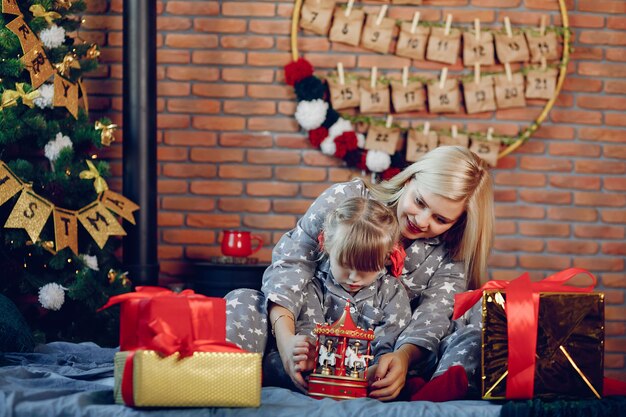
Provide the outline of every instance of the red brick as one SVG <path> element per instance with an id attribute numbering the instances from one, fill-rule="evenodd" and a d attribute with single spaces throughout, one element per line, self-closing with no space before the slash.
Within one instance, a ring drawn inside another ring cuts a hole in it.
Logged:
<path id="1" fill-rule="evenodd" d="M 248 129 L 255 131 L 289 132 L 295 132 L 299 130 L 299 126 L 295 119 L 291 118 L 272 118 L 250 117 L 248 120 Z"/>
<path id="2" fill-rule="evenodd" d="M 301 192 L 302 196 L 306 197 L 315 198 L 319 197 L 323 192 L 331 186 L 331 184 L 326 183 L 324 184 L 301 184 Z"/>
<path id="3" fill-rule="evenodd" d="M 292 117 L 295 113 L 297 107 L 297 103 L 295 102 L 279 102 L 278 109 L 278 113 L 282 115 L 286 115 Z"/>
<path id="4" fill-rule="evenodd" d="M 605 142 L 612 142 L 623 143 L 624 139 L 624 134 L 623 130 L 614 129 L 594 128 L 586 128 L 584 127 L 579 129 L 578 134 L 579 138 L 589 140 Z M 619 115 L 620 118 L 623 118 L 623 115 Z"/>
<path id="5" fill-rule="evenodd" d="M 538 130 L 534 133 L 533 137 L 539 138 L 552 139 L 573 139 L 575 136 L 575 129 L 571 127 L 563 126 L 561 125 L 557 126 L 541 125 Z"/>
<path id="6" fill-rule="evenodd" d="M 208 228 L 221 228 L 238 227 L 241 225 L 240 216 L 233 214 L 206 214 L 192 213 L 187 215 L 186 225 L 191 227 Z"/>
<path id="7" fill-rule="evenodd" d="M 625 256 L 626 254 L 626 243 L 622 242 L 606 242 L 602 244 L 602 251 L 604 254 L 613 255 L 620 255 Z"/>
<path id="8" fill-rule="evenodd" d="M 194 194 L 211 195 L 240 195 L 243 190 L 243 185 L 241 182 L 231 181 L 195 181 L 191 183 L 190 191 Z"/>
<path id="9" fill-rule="evenodd" d="M 534 141 L 530 140 L 532 141 L 527 141 L 521 146 L 516 150 L 516 153 L 535 154 L 544 154 L 545 152 L 546 146 L 545 142 L 541 141 Z M 498 167 L 504 168 L 504 165 L 501 166 L 500 161 L 498 163 Z M 511 166 L 514 167 L 515 165 Z"/>
<path id="10" fill-rule="evenodd" d="M 225 114 L 251 115 L 255 114 L 266 115 L 271 115 L 276 114 L 276 106 L 274 101 L 265 101 L 261 100 L 249 101 L 237 101 L 225 100 L 223 104 L 223 110 Z"/>
<path id="11" fill-rule="evenodd" d="M 606 304 L 624 304 L 625 296 L 624 298 L 624 294 L 622 291 L 612 290 L 604 290 Z M 625 325 L 626 325 L 626 323 L 621 323 Z M 608 332 L 607 330 L 607 334 L 611 334 Z"/>
<path id="12" fill-rule="evenodd" d="M 606 59 L 610 61 L 613 61 L 622 62 L 626 61 L 626 54 L 622 48 L 609 48 L 611 49 L 606 49 Z"/>
<path id="13" fill-rule="evenodd" d="M 215 133 L 207 132 L 179 131 L 173 130 L 169 130 L 165 132 L 164 139 L 164 143 L 171 145 L 205 146 L 215 146 L 217 142 L 217 136 Z"/>
<path id="14" fill-rule="evenodd" d="M 285 99 L 295 99 L 295 95 L 292 87 L 288 86 L 272 85 L 247 85 L 247 93 L 248 97 L 253 98 L 262 98 Z M 265 70 L 253 70 L 256 71 L 267 71 Z"/>
<path id="15" fill-rule="evenodd" d="M 618 32 L 606 31 L 583 31 L 579 36 L 578 40 L 583 43 L 597 45 L 626 45 L 626 36 Z"/>
<path id="16" fill-rule="evenodd" d="M 181 230 L 163 230 L 163 241 L 168 243 L 191 244 L 210 244 L 215 243 L 215 233 L 212 231 L 179 229 Z"/>
<path id="17" fill-rule="evenodd" d="M 188 187 L 186 181 L 182 181 L 176 180 L 177 181 L 169 180 L 165 180 L 159 179 L 157 182 L 157 190 L 159 194 L 183 194 L 187 192 Z"/>
<path id="18" fill-rule="evenodd" d="M 191 150 L 190 156 L 190 160 L 200 162 L 216 162 L 220 163 L 227 162 L 244 162 L 244 151 L 240 149 L 224 149 L 202 148 L 196 148 Z"/>
<path id="19" fill-rule="evenodd" d="M 174 48 L 186 48 L 191 49 L 210 48 L 208 49 L 216 48 L 218 44 L 218 39 L 217 35 L 193 34 L 187 34 L 189 33 L 181 34 L 173 33 L 171 34 L 167 34 L 165 38 L 165 45 Z"/>
<path id="20" fill-rule="evenodd" d="M 576 205 L 586 206 L 611 207 L 620 207 L 626 205 L 626 195 L 620 194 L 610 193 L 575 192 L 574 195 L 574 201 Z"/>
<path id="21" fill-rule="evenodd" d="M 179 81 L 215 81 L 219 79 L 219 70 L 216 68 L 210 68 L 187 66 L 168 66 L 166 70 L 166 75 L 168 79 Z M 188 86 L 186 91 L 190 92 L 190 88 Z"/>
<path id="22" fill-rule="evenodd" d="M 222 36 L 220 41 L 221 47 L 229 49 L 244 49 L 248 50 L 267 49 L 274 47 L 274 38 L 267 36 L 246 36 L 235 35 L 231 36 Z"/>
<path id="23" fill-rule="evenodd" d="M 626 94 L 626 81 L 612 80 L 606 80 L 604 84 L 604 90 L 606 93 L 617 94 Z"/>
<path id="24" fill-rule="evenodd" d="M 545 244 L 543 240 L 535 239 L 511 238 L 503 238 L 501 237 L 495 240 L 494 249 L 501 251 L 510 252 L 516 252 L 520 251 L 525 252 L 543 252 Z"/>
<path id="25" fill-rule="evenodd" d="M 180 213 L 171 213 L 159 212 L 157 216 L 157 220 L 158 226 L 162 227 L 171 226 L 183 226 L 184 216 Z"/>
<path id="26" fill-rule="evenodd" d="M 102 31 L 123 30 L 123 20 L 122 16 L 108 16 L 95 16 L 87 17 L 82 20 L 81 29 L 84 30 L 104 30 Z"/>
<path id="27" fill-rule="evenodd" d="M 520 234 L 527 236 L 543 236 L 566 237 L 570 235 L 570 227 L 568 224 L 548 223 L 534 223 L 527 222 L 518 224 Z"/>
<path id="28" fill-rule="evenodd" d="M 568 192 L 553 191 L 543 190 L 525 190 L 523 189 L 519 191 L 519 195 L 522 201 L 531 203 L 552 204 L 570 204 L 572 200 L 572 195 Z"/>
<path id="29" fill-rule="evenodd" d="M 229 97 L 233 98 L 238 97 L 245 97 L 245 86 L 238 84 L 230 84 L 208 83 L 204 83 L 202 84 L 194 84 L 192 87 L 192 94 L 199 96 L 212 97 Z"/>
<path id="30" fill-rule="evenodd" d="M 595 16 L 587 14 L 582 14 L 578 15 L 574 14 L 569 14 L 569 23 L 570 27 L 575 28 L 603 28 L 605 25 L 605 20 L 603 16 Z M 557 15 L 553 15 L 553 21 L 555 25 L 562 26 L 562 21 L 561 16 Z M 576 32 L 574 32 L 573 37 L 575 37 Z"/>
<path id="31" fill-rule="evenodd" d="M 578 65 L 578 73 L 582 75 L 593 76 L 597 77 L 618 78 L 622 78 L 626 77 L 626 66 L 619 64 L 613 64 L 589 62 L 580 62 Z"/>
<path id="32" fill-rule="evenodd" d="M 283 151 L 271 149 L 269 150 L 249 150 L 247 153 L 247 162 L 254 164 L 289 165 L 297 165 L 301 162 L 301 158 L 298 153 L 291 151 Z"/>
<path id="33" fill-rule="evenodd" d="M 221 2 L 222 14 L 225 16 L 252 16 L 271 17 L 275 16 L 276 5 L 268 3 L 253 3 L 231 2 Z"/>
<path id="34" fill-rule="evenodd" d="M 603 271 L 620 271 L 624 269 L 624 259 L 620 258 L 608 258 L 610 257 L 601 258 L 597 256 L 589 257 L 581 257 L 579 256 L 574 258 L 573 263 L 574 267 L 587 269 L 592 272 Z"/>
<path id="35" fill-rule="evenodd" d="M 609 158 L 613 158 L 626 159 L 626 146 L 618 145 L 605 145 L 604 148 L 604 156 Z"/>
<path id="36" fill-rule="evenodd" d="M 169 112 L 178 113 L 203 114 L 219 113 L 220 109 L 220 102 L 216 100 L 190 99 L 169 99 L 167 102 L 167 109 Z"/>
<path id="37" fill-rule="evenodd" d="M 278 229 L 287 230 L 293 228 L 296 224 L 296 217 L 287 215 L 274 215 L 270 216 L 254 215 L 246 215 L 243 219 L 243 225 L 253 228 L 262 229 Z"/>
<path id="38" fill-rule="evenodd" d="M 495 210 L 496 217 L 500 219 L 505 218 L 533 219 L 543 219 L 545 216 L 545 209 L 541 207 L 530 206 L 526 205 L 521 206 L 511 205 L 496 205 Z"/>
<path id="39" fill-rule="evenodd" d="M 157 52 L 157 64 L 188 64 L 190 61 L 190 54 L 188 51 L 180 50 L 161 50 Z"/>
<path id="40" fill-rule="evenodd" d="M 548 218 L 559 221 L 570 221 L 589 222 L 596 221 L 598 217 L 597 210 L 593 209 L 582 208 L 564 207 L 549 207 L 548 210 Z"/>
<path id="41" fill-rule="evenodd" d="M 201 246 L 187 246 L 185 249 L 185 257 L 186 259 L 206 261 L 210 260 L 213 256 L 222 256 L 220 246 L 207 246 L 203 245 Z"/>
<path id="42" fill-rule="evenodd" d="M 289 35 L 290 33 L 291 24 L 290 20 L 282 20 L 275 19 L 271 20 L 249 20 L 249 32 L 254 33 L 273 35 L 273 36 L 280 35 Z"/>
<path id="43" fill-rule="evenodd" d="M 222 71 L 222 80 L 232 82 L 246 82 L 271 83 L 274 79 L 274 69 L 260 69 L 238 68 L 224 68 Z"/>
<path id="44" fill-rule="evenodd" d="M 212 211 L 215 207 L 215 200 L 211 198 L 191 197 L 175 197 L 167 196 L 162 198 L 161 207 L 166 210 L 193 211 Z"/>
<path id="45" fill-rule="evenodd" d="M 621 174 L 626 172 L 626 163 L 622 162 L 614 162 L 603 160 L 604 161 L 584 160 L 580 160 L 575 163 L 576 168 L 576 172 L 584 173 L 605 174 Z"/>
<path id="46" fill-rule="evenodd" d="M 625 232 L 623 227 L 609 226 L 581 225 L 575 225 L 574 228 L 574 236 L 579 238 L 583 238 L 614 239 L 623 239 L 625 236 Z"/>
<path id="47" fill-rule="evenodd" d="M 516 186 L 539 187 L 544 187 L 546 184 L 546 176 L 543 174 L 526 173 L 512 172 L 505 172 L 499 171 L 495 173 L 495 184 L 499 185 Z"/>
<path id="48" fill-rule="evenodd" d="M 205 64 L 228 65 L 241 65 L 245 63 L 246 59 L 246 53 L 235 51 L 193 51 L 192 53 L 191 62 L 195 64 Z"/>
<path id="49" fill-rule="evenodd" d="M 180 161 L 187 160 L 188 151 L 186 148 L 178 147 L 159 147 L 157 150 L 157 159 L 160 161 Z"/>
<path id="50" fill-rule="evenodd" d="M 169 163 L 163 165 L 163 175 L 168 177 L 183 178 L 214 178 L 216 175 L 216 168 L 217 167 L 205 164 L 191 164 L 187 162 L 180 164 L 173 164 Z"/>
<path id="51" fill-rule="evenodd" d="M 275 167 L 275 179 L 290 182 L 317 182 L 326 180 L 326 172 L 322 170 L 314 168 L 290 167 Z"/>
<path id="52" fill-rule="evenodd" d="M 557 253 L 572 254 L 594 254 L 598 252 L 599 247 L 598 243 L 590 241 L 586 241 L 558 240 L 549 240 L 547 243 L 547 252 Z"/>
<path id="53" fill-rule="evenodd" d="M 499 188 L 494 190 L 494 200 L 497 202 L 513 202 L 517 201 L 517 191 L 514 189 L 503 189 Z"/>
<path id="54" fill-rule="evenodd" d="M 605 125 L 610 126 L 626 126 L 626 118 L 623 117 L 623 114 L 619 113 L 608 113 L 606 114 L 605 115 Z"/>
<path id="55" fill-rule="evenodd" d="M 551 143 L 549 147 L 549 151 L 550 155 L 561 156 L 572 156 L 593 157 L 597 157 L 601 155 L 602 149 L 600 145 L 580 144 L 564 143 Z"/>
<path id="56" fill-rule="evenodd" d="M 245 118 L 241 117 L 215 116 L 197 116 L 192 118 L 192 126 L 197 129 L 224 131 L 234 131 L 243 130 L 245 126 Z"/>
<path id="57" fill-rule="evenodd" d="M 554 187 L 560 188 L 594 190 L 599 190 L 601 185 L 601 179 L 598 177 L 568 176 L 569 175 L 555 175 L 549 177 L 549 184 Z"/>
<path id="58" fill-rule="evenodd" d="M 209 18 L 195 18 L 193 24 L 193 28 L 195 32 L 224 33 L 246 33 L 247 20 L 243 19 Z"/>
<path id="59" fill-rule="evenodd" d="M 582 108 L 597 109 L 618 110 L 622 110 L 626 109 L 626 98 L 617 97 L 597 96 L 579 96 L 577 100 L 578 106 Z"/>
<path id="60" fill-rule="evenodd" d="M 598 125 L 602 123 L 602 113 L 598 112 L 587 111 L 563 110 L 559 110 L 553 109 L 550 113 L 550 118 L 553 122 L 558 123 L 592 124 L 598 124 Z"/>
<path id="61" fill-rule="evenodd" d="M 572 170 L 572 162 L 567 159 L 559 159 L 543 157 L 529 156 L 525 156 L 520 159 L 520 168 L 530 170 L 539 171 L 537 170 L 545 171 L 564 172 L 568 172 Z"/>
<path id="62" fill-rule="evenodd" d="M 233 179 L 267 179 L 272 177 L 272 168 L 265 166 L 232 165 L 221 165 L 219 168 L 219 177 Z"/>
<path id="63" fill-rule="evenodd" d="M 169 245 L 159 244 L 158 248 L 157 255 L 159 259 L 181 259 L 183 252 L 182 247 Z"/>
<path id="64" fill-rule="evenodd" d="M 471 5 L 475 7 L 498 8 L 498 9 L 503 8 L 514 8 L 519 6 L 522 0 L 472 0 Z"/>
<path id="65" fill-rule="evenodd" d="M 571 266 L 571 261 L 569 257 L 552 255 L 519 255 L 519 263 L 522 268 L 527 269 L 556 270 L 560 270 L 565 269 Z"/>
<path id="66" fill-rule="evenodd" d="M 251 182 L 246 184 L 246 194 L 254 196 L 283 196 L 285 197 L 297 195 L 299 188 L 298 184 L 291 184 L 279 182 Z"/>
<path id="67" fill-rule="evenodd" d="M 170 97 L 173 96 L 189 96 L 190 92 L 190 87 L 188 83 L 182 82 L 168 82 L 162 81 L 157 84 L 157 94 L 160 96 Z"/>
<path id="68" fill-rule="evenodd" d="M 303 159 L 304 165 L 311 166 L 327 167 L 334 166 L 340 166 L 344 164 L 343 160 L 335 157 L 326 155 L 317 150 L 315 151 L 308 151 L 303 153 Z"/>
<path id="69" fill-rule="evenodd" d="M 626 191 L 626 178 L 622 177 L 605 177 L 603 178 L 604 184 L 604 188 L 608 190 L 615 191 Z"/>
<path id="70" fill-rule="evenodd" d="M 165 9 L 167 13 L 177 15 L 189 15 L 193 16 L 206 15 L 215 15 L 219 14 L 219 4 L 212 2 L 183 1 L 182 1 L 168 1 L 166 4 Z"/>
<path id="71" fill-rule="evenodd" d="M 175 17 L 165 17 L 161 16 L 157 18 L 157 31 L 186 31 L 192 27 L 192 23 L 191 19 L 187 18 Z"/>
<path id="72" fill-rule="evenodd" d="M 621 0 L 578 0 L 578 10 L 583 12 L 602 13 L 613 13 L 622 14 L 626 13 L 626 4 Z"/>
<path id="73" fill-rule="evenodd" d="M 585 78 L 579 78 L 568 76 L 565 80 L 563 86 L 563 91 L 584 92 L 598 92 L 602 91 L 602 81 Z"/>
<path id="74" fill-rule="evenodd" d="M 303 215 L 308 209 L 313 202 L 312 200 L 308 200 L 300 199 L 296 200 L 290 199 L 274 199 L 272 205 L 273 211 L 280 213 L 290 213 L 299 215 Z"/>
<path id="75" fill-rule="evenodd" d="M 328 174 L 328 180 L 335 183 L 340 182 L 346 182 L 350 181 L 355 178 L 360 176 L 360 172 L 355 169 L 345 168 L 330 168 Z"/>
<path id="76" fill-rule="evenodd" d="M 301 136 L 292 136 L 278 135 L 276 138 L 276 146 L 281 147 L 293 149 L 311 149 L 312 147 L 309 141 L 305 137 Z"/>
<path id="77" fill-rule="evenodd" d="M 265 213 L 269 212 L 271 207 L 271 202 L 267 199 L 260 199 L 245 197 L 247 198 L 220 198 L 218 204 L 219 209 L 228 212 L 242 212 Z"/>
<path id="78" fill-rule="evenodd" d="M 316 52 L 326 52 L 330 50 L 331 46 L 331 42 L 327 38 L 315 37 L 308 38 L 302 37 L 298 37 L 298 48 L 301 53 Z M 291 51 L 291 38 L 280 38 L 276 40 L 276 49 L 283 51 Z"/>
<path id="79" fill-rule="evenodd" d="M 626 210 L 602 210 L 601 214 L 602 220 L 606 223 L 626 223 Z"/>
<path id="80" fill-rule="evenodd" d="M 489 256 L 488 263 L 489 267 L 509 267 L 507 268 L 515 267 L 517 264 L 516 256 L 512 255 L 500 254 L 493 253 Z"/>
<path id="81" fill-rule="evenodd" d="M 268 134 L 260 134 L 256 135 L 236 133 L 220 133 L 220 145 L 227 147 L 241 147 L 239 146 L 257 148 L 268 148 L 272 146 L 272 136 Z"/>
<path id="82" fill-rule="evenodd" d="M 626 273 L 621 272 L 619 273 L 605 273 L 601 275 L 601 281 L 602 285 L 607 287 L 622 288 L 626 286 Z"/>

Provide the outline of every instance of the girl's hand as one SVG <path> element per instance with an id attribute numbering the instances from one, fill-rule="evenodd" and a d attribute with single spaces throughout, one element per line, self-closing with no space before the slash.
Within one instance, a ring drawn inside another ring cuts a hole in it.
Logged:
<path id="1" fill-rule="evenodd" d="M 293 335 L 277 340 L 279 353 L 285 370 L 297 388 L 302 391 L 306 392 L 308 385 L 301 373 L 312 370 L 315 365 L 315 350 L 314 346 L 308 337 L 301 335 Z"/>
<path id="2" fill-rule="evenodd" d="M 369 397 L 384 401 L 389 401 L 395 399 L 400 393 L 405 384 L 410 361 L 410 357 L 401 351 L 396 351 L 381 356 L 377 365 L 372 366 L 368 372 L 370 380 L 370 388 Z"/>

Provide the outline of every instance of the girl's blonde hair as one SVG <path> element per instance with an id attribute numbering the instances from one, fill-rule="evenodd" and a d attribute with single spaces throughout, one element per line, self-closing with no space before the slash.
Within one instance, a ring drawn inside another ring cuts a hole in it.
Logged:
<path id="1" fill-rule="evenodd" d="M 379 184 L 366 184 L 373 197 L 392 207 L 396 207 L 399 199 L 404 194 L 406 184 L 414 178 L 422 189 L 439 196 L 457 202 L 462 200 L 465 204 L 465 212 L 452 228 L 445 232 L 442 237 L 453 259 L 465 262 L 465 272 L 468 279 L 469 288 L 477 288 L 482 280 L 487 278 L 487 261 L 494 239 L 494 211 L 492 178 L 485 162 L 467 148 L 459 146 L 441 146 L 427 153 L 414 163 L 392 178 Z"/>
<path id="2" fill-rule="evenodd" d="M 386 261 L 400 235 L 399 225 L 393 211 L 381 202 L 359 197 L 347 199 L 326 217 L 323 232 L 323 249 L 326 254 L 335 256 L 338 263 L 343 267 L 359 271 L 379 271 L 383 269 Z"/>

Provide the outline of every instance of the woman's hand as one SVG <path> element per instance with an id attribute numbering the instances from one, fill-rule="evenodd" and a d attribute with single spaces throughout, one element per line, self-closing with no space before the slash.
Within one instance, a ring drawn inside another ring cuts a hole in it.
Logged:
<path id="1" fill-rule="evenodd" d="M 405 384 L 407 374 L 410 364 L 416 362 L 422 357 L 423 353 L 419 347 L 409 344 L 404 344 L 394 352 L 382 355 L 377 364 L 371 367 L 368 371 L 368 376 L 371 382 L 370 387 L 369 397 L 384 401 L 389 401 L 395 399 L 400 393 Z"/>
<path id="2" fill-rule="evenodd" d="M 308 337 L 301 335 L 293 335 L 277 339 L 278 350 L 285 370 L 297 388 L 306 393 L 308 384 L 301 373 L 313 370 L 315 365 L 315 349 L 313 343 Z"/>

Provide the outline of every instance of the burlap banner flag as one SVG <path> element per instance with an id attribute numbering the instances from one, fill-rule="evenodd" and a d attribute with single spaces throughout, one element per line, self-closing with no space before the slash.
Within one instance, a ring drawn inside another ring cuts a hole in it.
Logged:
<path id="1" fill-rule="evenodd" d="M 20 196 L 4 226 L 6 228 L 21 228 L 25 229 L 30 238 L 33 242 L 37 241 L 42 230 L 54 207 L 51 203 L 29 190 L 24 190 Z"/>
<path id="2" fill-rule="evenodd" d="M 120 224 L 106 207 L 98 201 L 96 201 L 82 209 L 77 214 L 78 218 L 83 226 L 102 250 L 109 236 L 124 236 L 126 233 Z"/>

